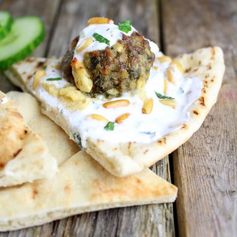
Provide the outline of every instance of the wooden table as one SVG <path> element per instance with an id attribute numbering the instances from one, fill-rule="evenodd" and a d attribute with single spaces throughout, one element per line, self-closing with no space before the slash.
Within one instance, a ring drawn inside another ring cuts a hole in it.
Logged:
<path id="1" fill-rule="evenodd" d="M 0 10 L 9 10 L 14 16 L 29 15 L 37 15 L 43 18 L 46 26 L 47 38 L 34 54 L 38 56 L 62 56 L 70 41 L 83 27 L 90 16 L 106 16 L 112 18 L 117 22 L 126 19 L 131 19 L 135 27 L 145 35 L 158 43 L 162 51 L 171 56 L 190 51 L 209 45 L 218 45 L 222 47 L 225 53 L 226 71 L 218 102 L 209 115 L 200 130 L 186 143 L 169 156 L 151 168 L 159 175 L 179 186 L 178 200 L 173 204 L 151 205 L 136 207 L 116 209 L 85 214 L 72 217 L 41 226 L 8 233 L 0 234 L 2 236 L 109 236 L 189 236 L 237 236 L 237 4 L 236 0 L 221 1 L 215 0 L 201 0 L 197 1 L 183 0 L 119 0 L 30 0 L 2 0 L 0 4 Z M 14 89 L 14 87 L 1 76 L 0 89 L 6 91 Z"/>

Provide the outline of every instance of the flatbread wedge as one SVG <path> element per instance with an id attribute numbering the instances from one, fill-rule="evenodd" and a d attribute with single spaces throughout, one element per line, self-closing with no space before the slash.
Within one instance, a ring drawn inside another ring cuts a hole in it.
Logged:
<path id="1" fill-rule="evenodd" d="M 33 132 L 26 124 L 21 114 L 17 110 L 12 100 L 9 100 L 4 93 L 0 92 L 0 138 L 1 142 L 0 147 L 0 187 L 3 187 L 21 184 L 27 182 L 31 182 L 35 180 L 52 177 L 57 172 L 57 163 L 53 156 L 50 155 L 46 146 L 39 135 Z"/>
<path id="2" fill-rule="evenodd" d="M 184 72 L 187 77 L 197 76 L 202 82 L 202 92 L 197 102 L 192 105 L 190 109 L 190 117 L 188 122 L 184 124 L 178 129 L 168 134 L 152 144 L 147 144 L 132 142 L 120 143 L 116 144 L 105 141 L 103 139 L 97 140 L 92 137 L 88 138 L 85 151 L 95 159 L 112 174 L 118 176 L 127 176 L 138 172 L 150 166 L 176 149 L 191 137 L 200 127 L 208 113 L 216 101 L 221 85 L 225 68 L 222 50 L 218 47 L 205 48 L 200 49 L 190 54 L 185 54 L 176 58 L 184 68 Z M 31 92 L 38 98 L 41 103 L 43 112 L 64 129 L 67 134 L 75 141 L 79 143 L 69 128 L 68 121 L 56 110 L 47 105 L 31 88 L 32 81 L 35 73 L 46 64 L 55 63 L 54 59 L 49 60 L 42 58 L 31 58 L 14 65 L 11 69 L 5 72 L 5 73 L 14 84 L 20 85 L 22 89 Z"/>
<path id="3" fill-rule="evenodd" d="M 45 116 L 39 113 L 40 108 L 35 98 L 29 94 L 18 92 L 8 92 L 7 97 L 18 102 L 17 107 L 30 127 L 35 132 L 40 131 L 42 139 L 45 141 L 51 153 L 56 155 L 62 153 L 61 157 L 56 156 L 58 164 L 61 164 L 59 171 L 53 178 L 19 186 L 0 189 L 0 231 L 7 231 L 38 225 L 75 214 L 103 209 L 126 206 L 165 202 L 170 202 L 174 201 L 177 195 L 177 188 L 171 184 L 159 177 L 149 170 L 144 171 L 138 175 L 125 178 L 117 178 L 111 175 L 84 152 L 79 152 L 77 147 L 57 125 Z M 52 132 L 57 139 L 57 141 L 51 137 Z M 71 154 L 75 155 L 70 158 L 67 157 Z M 57 142 L 60 140 L 61 148 Z"/>
<path id="4" fill-rule="evenodd" d="M 40 181 L 18 187 L 0 189 L 0 231 L 8 231 L 42 224 L 76 214 L 98 210 L 118 207 L 139 205 L 151 203 L 158 203 L 173 202 L 177 194 L 177 188 L 147 169 L 141 173 L 136 175 L 124 178 L 118 178 L 110 174 L 84 152 L 79 152 L 61 166 L 58 173 L 52 179 Z"/>

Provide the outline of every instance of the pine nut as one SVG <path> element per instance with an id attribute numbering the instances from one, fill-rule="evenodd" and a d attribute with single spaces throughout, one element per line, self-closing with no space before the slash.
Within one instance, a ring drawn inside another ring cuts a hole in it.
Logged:
<path id="1" fill-rule="evenodd" d="M 103 104 L 103 107 L 106 108 L 111 108 L 124 107 L 129 105 L 130 103 L 129 101 L 125 99 L 120 99 L 122 100 L 116 100 L 107 102 Z"/>
<path id="2" fill-rule="evenodd" d="M 169 82 L 174 83 L 175 83 L 174 77 L 172 72 L 170 68 L 168 68 L 167 71 L 167 78 Z"/>
<path id="3" fill-rule="evenodd" d="M 39 83 L 41 78 L 46 75 L 46 74 L 45 70 L 40 70 L 36 72 L 34 77 L 33 86 L 34 91 L 39 85 Z"/>
<path id="4" fill-rule="evenodd" d="M 176 66 L 178 70 L 182 73 L 184 73 L 184 68 L 182 64 L 176 59 L 172 61 L 172 64 Z"/>
<path id="5" fill-rule="evenodd" d="M 75 50 L 79 53 L 85 49 L 91 44 L 93 43 L 93 40 L 90 36 L 90 38 L 88 38 L 82 43 L 80 47 Z"/>
<path id="6" fill-rule="evenodd" d="M 159 58 L 158 56 L 158 60 L 162 63 L 169 62 L 169 64 L 172 60 L 170 57 L 166 56 L 160 56 Z"/>
<path id="7" fill-rule="evenodd" d="M 107 119 L 103 116 L 98 114 L 92 114 L 88 116 L 91 118 L 99 121 L 106 122 L 109 120 Z"/>
<path id="8" fill-rule="evenodd" d="M 168 106 L 172 107 L 174 110 L 176 106 L 176 101 L 175 100 L 165 99 L 161 99 L 159 100 L 160 102 L 161 103 Z"/>
<path id="9" fill-rule="evenodd" d="M 163 87 L 164 95 L 168 94 L 167 93 L 168 85 L 168 83 L 167 79 L 164 79 L 164 89 Z"/>
<path id="10" fill-rule="evenodd" d="M 119 116 L 115 119 L 115 122 L 119 124 L 121 123 L 129 117 L 131 115 L 129 113 L 125 113 Z"/>
<path id="11" fill-rule="evenodd" d="M 151 97 L 150 99 L 146 99 L 144 102 L 142 110 L 142 113 L 146 114 L 150 114 L 153 108 L 153 100 Z"/>
<path id="12" fill-rule="evenodd" d="M 113 21 L 111 19 L 103 17 L 93 17 L 89 19 L 87 23 L 90 25 L 91 24 L 104 24 L 113 23 Z"/>

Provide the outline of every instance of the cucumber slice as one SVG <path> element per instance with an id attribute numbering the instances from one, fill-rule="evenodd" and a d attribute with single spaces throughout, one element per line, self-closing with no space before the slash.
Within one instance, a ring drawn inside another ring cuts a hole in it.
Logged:
<path id="1" fill-rule="evenodd" d="M 0 41 L 0 69 L 4 70 L 16 62 L 21 60 L 30 55 L 37 46 L 43 41 L 45 34 L 44 26 L 41 20 L 37 17 L 31 16 L 24 17 L 18 18 L 14 21 L 11 30 L 8 34 L 4 39 Z"/>
<path id="2" fill-rule="evenodd" d="M 0 11 L 0 40 L 2 39 L 10 32 L 13 21 L 13 20 L 11 16 L 8 12 L 2 11 Z"/>

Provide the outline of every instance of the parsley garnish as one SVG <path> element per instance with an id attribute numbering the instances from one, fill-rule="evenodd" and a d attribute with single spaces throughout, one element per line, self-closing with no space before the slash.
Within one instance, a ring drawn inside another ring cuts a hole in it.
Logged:
<path id="1" fill-rule="evenodd" d="M 109 131 L 113 131 L 114 129 L 114 124 L 116 123 L 112 122 L 108 122 L 104 128 L 105 130 Z"/>
<path id="2" fill-rule="evenodd" d="M 94 33 L 93 36 L 96 40 L 97 41 L 101 43 L 104 43 L 108 45 L 110 44 L 110 41 L 108 39 L 97 33 Z"/>
<path id="3" fill-rule="evenodd" d="M 172 100 L 175 98 L 167 96 L 161 94 L 157 92 L 155 92 L 156 96 L 160 99 L 167 99 Z"/>
<path id="4" fill-rule="evenodd" d="M 119 30 L 124 32 L 127 33 L 130 31 L 131 31 L 132 27 L 131 26 L 131 22 L 129 20 L 125 20 L 127 21 L 124 21 L 118 24 Z"/>
<path id="5" fill-rule="evenodd" d="M 62 78 L 61 77 L 58 77 L 54 78 L 48 78 L 45 80 L 50 81 L 55 81 L 62 80 Z"/>

